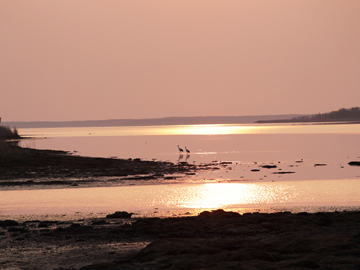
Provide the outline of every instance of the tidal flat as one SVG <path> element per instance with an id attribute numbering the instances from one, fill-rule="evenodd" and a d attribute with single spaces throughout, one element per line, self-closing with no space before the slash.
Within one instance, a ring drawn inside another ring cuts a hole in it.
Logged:
<path id="1" fill-rule="evenodd" d="M 1 156 L 0 169 L 0 186 L 5 187 L 12 187 L 31 186 L 40 187 L 44 185 L 49 186 L 54 186 L 58 185 L 62 186 L 91 185 L 99 184 L 101 177 L 122 177 L 121 180 L 128 178 L 134 180 L 148 180 L 160 178 L 171 179 L 173 174 L 182 174 L 196 170 L 196 166 L 186 163 L 187 162 L 176 164 L 170 162 L 154 161 L 146 161 L 139 159 L 98 158 L 73 155 L 65 151 L 51 150 L 43 150 L 27 148 L 23 148 L 13 145 L 5 156 Z"/>

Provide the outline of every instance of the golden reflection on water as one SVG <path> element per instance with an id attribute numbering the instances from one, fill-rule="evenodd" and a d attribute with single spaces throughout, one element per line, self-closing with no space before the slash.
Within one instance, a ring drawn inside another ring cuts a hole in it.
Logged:
<path id="1" fill-rule="evenodd" d="M 18 190 L 0 191 L 0 215 L 13 214 L 30 214 L 88 212 L 137 211 L 151 211 L 155 209 L 160 211 L 188 209 L 217 209 L 222 208 L 226 209 L 246 207 L 309 206 L 360 206 L 359 196 L 360 184 L 359 179 L 337 180 L 289 181 L 246 183 L 222 183 L 188 184 L 152 185 L 92 188 L 49 189 L 39 190 Z"/>
<path id="2" fill-rule="evenodd" d="M 18 129 L 23 136 L 38 137 L 74 137 L 97 136 L 140 136 L 163 135 L 220 135 L 243 134 L 271 134 L 314 133 L 347 133 L 360 134 L 360 125 L 356 124 L 339 125 L 301 125 L 279 124 L 274 125 L 264 124 L 244 124 L 240 125 L 228 124 L 214 124 L 210 125 L 175 125 L 153 126 L 128 126 L 106 127 L 74 127 L 52 128 L 30 128 Z"/>
<path id="3" fill-rule="evenodd" d="M 255 131 L 255 130 L 259 128 L 255 126 L 237 125 L 188 125 L 184 126 L 176 126 L 176 128 L 172 128 L 167 132 L 182 135 L 180 134 L 187 135 L 216 135 L 239 134 L 245 134 L 250 133 Z"/>
<path id="4" fill-rule="evenodd" d="M 288 187 L 277 186 L 277 191 L 274 190 L 274 185 L 270 183 L 261 185 L 248 183 L 209 183 L 199 186 L 195 186 L 184 190 L 182 198 L 179 201 L 179 194 L 175 194 L 178 207 L 191 208 L 216 208 L 227 207 L 237 205 L 267 204 L 276 203 L 282 203 L 299 196 L 298 192 Z M 170 199 L 169 202 L 174 201 Z"/>
<path id="5" fill-rule="evenodd" d="M 226 205 L 239 204 L 247 204 L 256 201 L 256 197 L 261 193 L 255 191 L 257 190 L 261 190 L 261 187 L 256 187 L 252 185 L 226 184 L 205 184 L 200 187 L 194 187 L 193 190 L 188 190 L 187 197 L 180 203 L 179 207 L 192 208 L 220 208 Z"/>
<path id="6" fill-rule="evenodd" d="M 94 136 L 140 136 L 163 135 L 215 135 L 238 134 L 255 133 L 260 127 L 248 125 L 218 125 L 175 125 L 153 126 L 109 127 L 82 127 L 60 128 L 33 128 L 21 129 L 21 133 L 25 136 L 40 137 L 71 137 Z"/>

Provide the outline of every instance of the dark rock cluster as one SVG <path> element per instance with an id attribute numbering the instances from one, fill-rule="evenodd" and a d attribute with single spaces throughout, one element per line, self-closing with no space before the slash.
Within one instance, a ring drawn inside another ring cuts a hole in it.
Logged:
<path id="1" fill-rule="evenodd" d="M 0 222 L 0 269 L 52 269 L 56 270 L 93 269 L 101 270 L 110 269 L 259 269 L 318 269 L 325 270 L 360 269 L 360 212 L 350 212 L 298 213 L 282 212 L 269 214 L 261 213 L 248 213 L 242 214 L 220 210 L 206 212 L 194 217 L 168 218 L 124 218 L 126 212 L 119 211 L 118 218 L 101 218 L 68 222 L 31 220 L 23 222 L 4 220 Z"/>
<path id="2" fill-rule="evenodd" d="M 287 212 L 268 214 L 254 213 L 241 215 L 237 213 L 219 210 L 211 212 L 203 212 L 198 217 L 170 218 L 163 219 L 157 218 L 141 219 L 133 223 L 128 232 L 133 235 L 150 235 L 158 238 L 139 252 L 132 256 L 120 259 L 113 264 L 111 268 L 105 268 L 94 265 L 90 265 L 81 269 L 340 269 L 358 269 L 360 265 L 360 212 L 326 213 L 318 213 L 314 214 L 302 213 L 294 214 Z"/>
<path id="3" fill-rule="evenodd" d="M 132 213 L 130 213 L 123 211 L 118 211 L 112 214 L 107 215 L 106 218 L 132 218 L 130 217 L 134 214 Z"/>

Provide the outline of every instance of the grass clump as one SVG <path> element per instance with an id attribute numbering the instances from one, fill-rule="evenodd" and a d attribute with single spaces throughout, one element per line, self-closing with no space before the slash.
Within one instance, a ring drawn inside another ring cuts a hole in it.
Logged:
<path id="1" fill-rule="evenodd" d="M 10 127 L 0 126 L 0 139 L 3 140 L 19 139 L 22 137 L 20 137 L 16 128 L 11 129 Z"/>
<path id="2" fill-rule="evenodd" d="M 22 152 L 20 147 L 18 147 L 18 143 L 21 138 L 16 128 L 11 129 L 10 127 L 0 126 L 0 161 L 3 161 L 2 162 L 7 159 L 11 159 L 18 158 L 22 155 Z"/>

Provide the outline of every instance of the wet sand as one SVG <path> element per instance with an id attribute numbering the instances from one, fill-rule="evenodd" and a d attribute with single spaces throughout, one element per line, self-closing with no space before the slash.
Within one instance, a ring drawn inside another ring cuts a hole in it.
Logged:
<path id="1" fill-rule="evenodd" d="M 284 212 L 268 214 L 254 213 L 241 214 L 220 210 L 205 212 L 193 217 L 167 218 L 118 218 L 102 217 L 76 220 L 72 221 L 30 220 L 20 222 L 12 221 L 0 221 L 0 268 L 5 269 L 208 269 L 360 269 L 360 212 L 333 212 L 309 214 L 304 212 L 295 214 Z"/>

